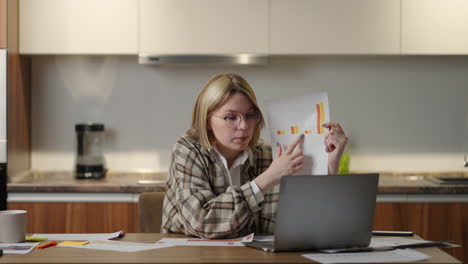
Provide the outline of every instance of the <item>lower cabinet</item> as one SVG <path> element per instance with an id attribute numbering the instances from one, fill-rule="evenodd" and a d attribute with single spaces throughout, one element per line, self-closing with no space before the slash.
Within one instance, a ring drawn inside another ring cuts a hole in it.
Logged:
<path id="1" fill-rule="evenodd" d="M 25 210 L 28 212 L 27 229 L 27 233 L 108 233 L 123 230 L 130 233 L 138 232 L 138 203 L 60 203 L 40 202 L 36 203 L 26 202 L 25 203 L 17 202 L 8 204 L 9 209 Z"/>
<path id="2" fill-rule="evenodd" d="M 378 203 L 376 208 L 374 220 L 374 230 L 404 230 L 413 231 L 414 233 L 427 240 L 436 240 L 441 241 L 450 240 L 452 243 L 461 245 L 462 247 L 447 249 L 442 249 L 445 251 L 465 263 L 468 263 L 468 203 Z"/>

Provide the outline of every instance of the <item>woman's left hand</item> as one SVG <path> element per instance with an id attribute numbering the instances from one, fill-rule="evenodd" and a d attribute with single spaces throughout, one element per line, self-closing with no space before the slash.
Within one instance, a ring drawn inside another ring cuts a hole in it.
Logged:
<path id="1" fill-rule="evenodd" d="M 325 136 L 325 140 L 326 152 L 329 153 L 328 160 L 328 174 L 337 174 L 341 157 L 347 144 L 348 139 L 339 123 L 330 122 L 323 125 L 325 128 L 329 129 Z"/>

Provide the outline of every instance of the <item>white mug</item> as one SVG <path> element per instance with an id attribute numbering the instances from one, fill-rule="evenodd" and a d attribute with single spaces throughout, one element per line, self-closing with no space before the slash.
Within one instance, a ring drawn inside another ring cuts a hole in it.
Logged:
<path id="1" fill-rule="evenodd" d="M 0 212 L 0 243 L 17 243 L 24 242 L 25 238 L 27 217 L 27 211 L 21 210 L 5 210 Z"/>

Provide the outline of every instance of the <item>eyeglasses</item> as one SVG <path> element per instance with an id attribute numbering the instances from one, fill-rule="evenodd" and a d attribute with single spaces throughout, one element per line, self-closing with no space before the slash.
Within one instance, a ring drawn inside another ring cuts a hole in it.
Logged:
<path id="1" fill-rule="evenodd" d="M 260 119 L 260 115 L 256 112 L 252 113 L 248 113 L 244 115 L 238 114 L 230 114 L 224 117 L 211 114 L 211 115 L 225 120 L 227 127 L 232 128 L 237 128 L 240 124 L 240 123 L 243 118 L 247 125 L 251 126 L 256 124 L 258 123 Z"/>

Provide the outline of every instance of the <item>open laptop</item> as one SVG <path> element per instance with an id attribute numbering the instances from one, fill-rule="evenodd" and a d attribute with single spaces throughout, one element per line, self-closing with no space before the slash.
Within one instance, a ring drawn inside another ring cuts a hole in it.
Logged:
<path id="1" fill-rule="evenodd" d="M 290 251 L 300 251 L 322 249 L 360 247 L 368 246 L 371 236 L 378 184 L 379 174 L 351 174 L 349 175 L 293 176 L 281 177 L 280 194 L 274 237 L 274 241 L 245 243 L 245 245 L 271 252 Z"/>

